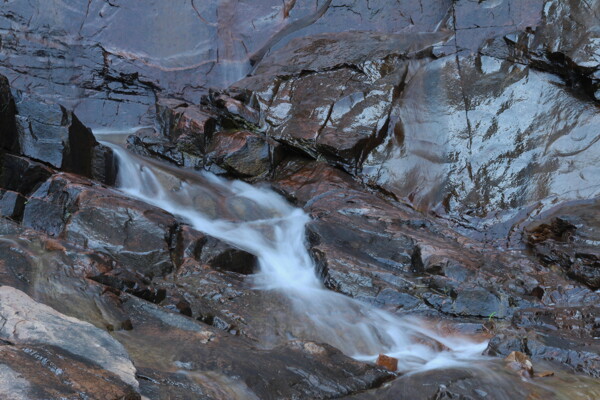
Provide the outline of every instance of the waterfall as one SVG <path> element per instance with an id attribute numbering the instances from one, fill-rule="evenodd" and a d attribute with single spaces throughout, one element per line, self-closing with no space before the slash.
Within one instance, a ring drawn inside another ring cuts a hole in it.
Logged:
<path id="1" fill-rule="evenodd" d="M 178 169 L 133 155 L 117 145 L 105 143 L 113 148 L 119 164 L 117 187 L 126 194 L 163 209 L 177 216 L 196 229 L 255 255 L 259 265 L 258 271 L 253 278 L 257 290 L 270 290 L 279 291 L 289 298 L 291 306 L 290 312 L 302 318 L 291 319 L 302 322 L 303 339 L 330 344 L 355 359 L 373 361 L 382 353 L 399 359 L 399 372 L 412 372 L 456 366 L 467 366 L 479 358 L 487 343 L 476 343 L 465 338 L 444 336 L 427 327 L 424 322 L 416 318 L 400 317 L 326 289 L 315 273 L 315 265 L 305 244 L 305 225 L 310 219 L 304 211 L 290 205 L 279 195 L 267 189 L 255 187 L 240 181 L 228 181 L 206 172 L 195 172 Z M 241 207 L 246 212 L 229 212 L 227 206 L 235 210 Z"/>

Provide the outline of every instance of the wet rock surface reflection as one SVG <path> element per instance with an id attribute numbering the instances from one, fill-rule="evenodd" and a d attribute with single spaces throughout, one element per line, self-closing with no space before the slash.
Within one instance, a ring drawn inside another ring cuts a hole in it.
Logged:
<path id="1" fill-rule="evenodd" d="M 5 0 L 0 8 L 0 245 L 0 397 L 19 399 L 75 398 L 146 399 L 395 398 L 426 399 L 597 399 L 600 395 L 598 204 L 599 188 L 600 2 L 596 0 L 411 0 L 396 2 L 385 0 L 171 0 Z"/>

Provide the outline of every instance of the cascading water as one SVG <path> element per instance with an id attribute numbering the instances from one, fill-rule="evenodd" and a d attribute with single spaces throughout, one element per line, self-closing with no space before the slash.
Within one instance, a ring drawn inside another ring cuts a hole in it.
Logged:
<path id="1" fill-rule="evenodd" d="M 399 358 L 399 371 L 407 372 L 462 365 L 479 358 L 486 345 L 461 338 L 445 337 L 425 327 L 423 322 L 413 318 L 401 318 L 326 289 L 316 275 L 314 263 L 305 246 L 305 225 L 310 219 L 301 209 L 294 208 L 278 195 L 266 189 L 260 189 L 239 181 L 228 181 L 207 173 L 200 173 L 178 170 L 154 161 L 146 160 L 131 154 L 117 145 L 105 143 L 113 148 L 119 163 L 117 186 L 125 193 L 177 215 L 196 229 L 256 255 L 259 263 L 259 270 L 254 278 L 257 289 L 279 291 L 289 298 L 291 311 L 303 325 L 294 330 L 302 333 L 301 339 L 327 343 L 356 359 L 372 361 L 381 353 Z M 238 201 L 253 209 L 252 216 L 220 216 L 214 202 L 201 201 L 210 190 L 211 196 L 217 194 L 223 203 L 234 204 Z"/>

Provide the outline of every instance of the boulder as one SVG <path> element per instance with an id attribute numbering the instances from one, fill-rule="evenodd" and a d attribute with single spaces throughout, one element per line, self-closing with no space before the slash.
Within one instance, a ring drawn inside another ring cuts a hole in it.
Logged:
<path id="1" fill-rule="evenodd" d="M 24 293 L 11 287 L 1 286 L 0 291 L 2 328 L 0 330 L 0 337 L 5 341 L 16 344 L 29 345 L 47 345 L 57 347 L 79 358 L 100 366 L 116 375 L 124 382 L 134 388 L 138 388 L 138 383 L 135 377 L 135 368 L 122 345 L 105 332 L 88 323 L 61 314 L 49 307 L 36 302 Z"/>
<path id="2" fill-rule="evenodd" d="M 129 329 L 131 324 L 121 308 L 118 298 L 108 291 L 101 285 L 86 279 L 111 270 L 113 262 L 108 257 L 79 248 L 63 241 L 50 238 L 39 232 L 24 229 L 18 226 L 4 225 L 0 239 L 0 284 L 19 289 L 37 301 L 51 307 L 61 313 L 90 323 L 104 330 Z"/>
<path id="3" fill-rule="evenodd" d="M 0 348 L 0 374 L 4 377 L 3 382 L 0 386 L 0 396 L 16 400 L 41 400 L 51 398 L 101 398 L 115 400 L 140 400 L 141 396 L 135 388 L 122 381 L 118 375 L 99 366 L 93 362 L 76 356 L 58 347 L 41 344 L 35 344 L 17 345 L 4 343 Z"/>
<path id="4" fill-rule="evenodd" d="M 213 137 L 207 150 L 207 162 L 209 170 L 211 164 L 215 164 L 235 177 L 242 178 L 258 178 L 263 177 L 273 170 L 274 165 L 279 161 L 281 150 L 277 142 L 258 134 L 245 131 L 236 131 L 230 132 L 225 131 L 216 133 Z"/>

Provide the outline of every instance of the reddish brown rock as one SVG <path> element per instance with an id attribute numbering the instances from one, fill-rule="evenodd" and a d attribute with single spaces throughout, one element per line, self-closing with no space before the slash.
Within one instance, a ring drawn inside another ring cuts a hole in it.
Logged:
<path id="1" fill-rule="evenodd" d="M 384 368 L 388 370 L 393 372 L 397 371 L 398 367 L 398 359 L 381 354 L 380 354 L 377 359 L 376 361 L 376 365 Z"/>

